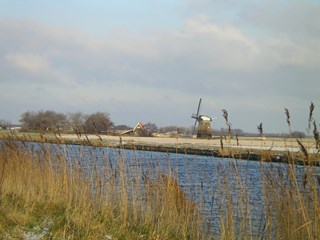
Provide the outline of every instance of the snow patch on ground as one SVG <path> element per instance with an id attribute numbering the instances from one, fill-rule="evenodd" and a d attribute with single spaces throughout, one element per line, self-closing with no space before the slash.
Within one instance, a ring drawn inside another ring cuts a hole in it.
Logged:
<path id="1" fill-rule="evenodd" d="M 51 219 L 46 219 L 38 226 L 36 226 L 30 229 L 29 229 L 25 232 L 24 233 L 23 239 L 26 240 L 40 240 L 49 235 L 50 234 L 50 230 L 53 226 L 54 225 Z"/>

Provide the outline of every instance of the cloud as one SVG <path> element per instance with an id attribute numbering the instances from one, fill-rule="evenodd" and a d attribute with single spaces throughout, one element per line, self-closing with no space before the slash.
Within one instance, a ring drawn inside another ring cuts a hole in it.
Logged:
<path id="1" fill-rule="evenodd" d="M 243 15 L 245 21 L 250 22 L 253 26 L 262 28 L 266 31 L 272 32 L 278 35 L 286 36 L 301 41 L 312 41 L 312 39 L 320 37 L 320 27 L 318 23 L 320 20 L 319 11 L 320 13 L 320 4 L 315 1 L 303 1 L 293 0 L 291 1 L 261 1 L 252 8 L 247 9 Z"/>
<path id="2" fill-rule="evenodd" d="M 37 74 L 50 75 L 54 74 L 51 70 L 49 64 L 45 58 L 41 56 L 33 54 L 26 54 L 20 53 L 14 54 L 16 53 L 10 53 L 5 56 L 5 60 L 7 60 L 16 70 L 25 72 L 25 74 Z"/>
<path id="3" fill-rule="evenodd" d="M 3 87 L 15 93 L 17 99 L 12 101 L 13 95 L 5 94 L 0 97 L 0 110 L 8 107 L 3 102 L 12 103 L 12 108 L 18 113 L 31 109 L 52 109 L 58 111 L 109 111 L 116 122 L 125 124 L 129 121 L 152 121 L 161 125 L 173 123 L 188 124 L 191 113 L 195 110 L 199 96 L 204 98 L 203 112 L 215 116 L 224 108 L 230 109 L 240 119 L 255 112 L 261 111 L 262 105 L 265 113 L 271 114 L 275 107 L 280 107 L 279 102 L 283 101 L 283 106 L 289 108 L 288 103 L 306 102 L 315 98 L 319 99 L 315 90 L 318 83 L 320 57 L 318 46 L 301 42 L 287 36 L 269 36 L 263 39 L 243 31 L 234 24 L 218 24 L 205 15 L 197 15 L 187 20 L 181 28 L 164 29 L 136 33 L 123 31 L 113 32 L 104 38 L 98 38 L 60 27 L 29 21 L 18 21 L 0 20 L 0 31 L 3 35 L 0 40 L 0 76 Z M 250 123 L 255 128 L 256 123 L 246 122 L 241 125 L 247 128 Z"/>
<path id="4" fill-rule="evenodd" d="M 204 16 L 199 16 L 187 21 L 184 27 L 180 30 L 172 30 L 152 33 L 148 35 L 131 35 L 126 33 L 110 35 L 107 39 L 95 39 L 76 33 L 70 33 L 63 29 L 56 29 L 50 26 L 38 26 L 32 29 L 31 22 L 24 27 L 21 23 L 21 28 L 11 34 L 14 43 L 1 45 L 8 47 L 9 44 L 9 50 L 3 49 L 7 63 L 19 70 L 23 70 L 27 74 L 43 74 L 52 75 L 56 74 L 59 79 L 59 73 L 63 75 L 68 73 L 81 81 L 86 81 L 89 77 L 91 81 L 101 81 L 102 77 L 105 81 L 112 82 L 112 78 L 118 81 L 128 81 L 134 79 L 144 83 L 156 83 L 149 76 L 157 78 L 158 70 L 162 70 L 172 78 L 171 74 L 177 76 L 176 70 L 180 71 L 179 66 L 187 67 L 196 72 L 217 70 L 240 71 L 252 71 L 276 68 L 280 65 L 307 66 L 318 64 L 319 57 L 312 57 L 315 49 L 310 49 L 306 46 L 297 44 L 289 39 L 268 39 L 261 41 L 247 35 L 234 26 L 220 26 L 210 21 Z M 25 28 L 29 29 L 29 35 L 37 36 L 33 38 L 28 37 L 24 39 L 23 35 Z M 19 33 L 19 43 L 15 43 Z M 11 52 L 10 49 L 19 49 Z M 76 69 L 81 69 L 78 74 Z"/>

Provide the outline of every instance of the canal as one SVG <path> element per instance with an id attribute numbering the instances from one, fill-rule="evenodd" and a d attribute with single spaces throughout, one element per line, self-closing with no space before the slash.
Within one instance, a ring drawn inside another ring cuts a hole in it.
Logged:
<path id="1" fill-rule="evenodd" d="M 305 182 L 305 175 L 311 173 L 319 182 L 316 192 L 320 192 L 320 168 L 285 164 L 220 158 L 214 157 L 144 151 L 75 145 L 64 145 L 46 144 L 48 150 L 54 153 L 64 154 L 70 167 L 81 166 L 91 175 L 93 168 L 102 174 L 109 169 L 116 172 L 120 165 L 125 166 L 129 181 L 134 178 L 138 172 L 143 177 L 156 178 L 161 174 L 175 178 L 185 193 L 188 199 L 195 202 L 199 211 L 205 216 L 204 223 L 214 236 L 219 236 L 221 232 L 221 221 L 228 219 L 228 215 L 232 214 L 232 225 L 236 228 L 235 232 L 246 231 L 256 238 L 263 235 L 266 228 L 271 229 L 277 227 L 269 223 L 271 218 L 275 218 L 270 210 L 273 199 L 269 201 L 268 196 L 270 189 L 275 188 L 286 191 L 286 187 L 291 188 L 295 182 L 299 192 L 307 192 L 311 190 Z M 44 145 L 37 143 L 27 143 L 34 148 L 43 148 Z M 291 173 L 294 173 L 294 180 Z"/>

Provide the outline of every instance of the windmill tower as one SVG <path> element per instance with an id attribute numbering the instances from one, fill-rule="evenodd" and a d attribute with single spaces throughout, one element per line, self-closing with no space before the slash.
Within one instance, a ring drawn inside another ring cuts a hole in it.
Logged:
<path id="1" fill-rule="evenodd" d="M 200 110 L 202 99 L 200 98 L 196 114 L 192 114 L 191 118 L 194 118 L 195 120 L 194 126 L 193 129 L 193 134 L 194 136 L 195 130 L 197 130 L 197 138 L 212 138 L 212 133 L 211 122 L 214 119 L 206 115 L 200 115 Z M 197 124 L 198 122 L 198 127 Z M 197 129 L 196 127 L 197 126 Z"/>

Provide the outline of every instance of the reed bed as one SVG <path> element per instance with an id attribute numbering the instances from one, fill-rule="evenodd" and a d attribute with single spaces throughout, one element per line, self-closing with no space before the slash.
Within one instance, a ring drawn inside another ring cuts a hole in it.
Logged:
<path id="1" fill-rule="evenodd" d="M 201 228 L 201 218 L 196 209 L 194 203 L 188 200 L 179 185 L 175 177 L 168 172 L 161 172 L 154 169 L 141 169 L 138 164 L 133 168 L 128 166 L 126 159 L 120 153 L 115 163 L 108 162 L 108 155 L 103 164 L 98 167 L 95 163 L 97 156 L 92 155 L 90 168 L 75 156 L 71 160 L 63 146 L 43 145 L 39 147 L 22 142 L 6 141 L 1 144 L 0 153 L 0 239 L 26 238 L 33 236 L 42 239 L 207 239 Z"/>

